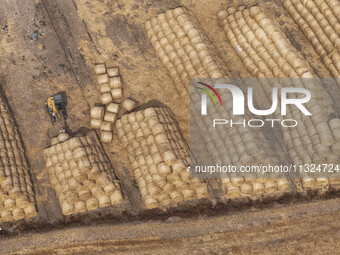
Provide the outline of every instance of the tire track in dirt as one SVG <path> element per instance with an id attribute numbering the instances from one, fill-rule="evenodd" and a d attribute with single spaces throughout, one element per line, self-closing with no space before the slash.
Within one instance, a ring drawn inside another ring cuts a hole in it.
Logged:
<path id="1" fill-rule="evenodd" d="M 123 224 L 113 226 L 107 225 L 53 231 L 46 233 L 28 234 L 16 238 L 0 240 L 0 244 L 3 249 L 2 253 L 12 254 L 50 254 L 54 252 L 61 254 L 82 254 L 83 252 L 101 254 L 107 254 L 113 251 L 117 254 L 186 254 L 190 253 L 197 254 L 224 254 L 228 253 L 237 254 L 295 254 L 302 251 L 306 252 L 323 251 L 329 254 L 336 251 L 340 246 L 340 223 L 339 218 L 340 206 L 339 199 L 325 201 L 318 201 L 309 203 L 278 207 L 259 211 L 237 213 L 232 215 L 226 216 L 196 218 L 185 220 L 178 219 L 173 221 Z"/>
<path id="2" fill-rule="evenodd" d="M 58 20 L 55 16 L 49 1 L 47 0 L 42 0 L 43 5 L 50 20 L 56 35 L 60 43 L 61 47 L 62 47 L 67 60 L 71 68 L 73 74 L 76 80 L 79 87 L 82 91 L 82 96 L 86 102 L 89 110 L 91 109 L 91 107 L 85 95 L 84 89 L 84 85 L 81 80 L 79 76 L 77 69 L 76 71 L 76 66 L 72 58 L 70 51 L 67 46 L 66 44 L 67 40 L 65 38 L 64 34 L 67 31 L 63 31 L 60 29 Z M 72 38 L 72 35 L 69 35 L 69 38 Z"/>

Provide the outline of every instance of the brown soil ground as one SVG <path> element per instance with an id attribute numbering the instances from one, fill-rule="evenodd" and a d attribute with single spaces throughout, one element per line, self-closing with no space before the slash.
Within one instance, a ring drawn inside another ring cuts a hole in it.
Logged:
<path id="1" fill-rule="evenodd" d="M 270 209 L 262 210 L 254 210 L 227 216 L 207 217 L 203 216 L 186 220 L 174 217 L 165 221 L 135 222 L 130 224 L 102 225 L 87 227 L 77 227 L 44 233 L 28 234 L 12 239 L 0 240 L 0 245 L 3 254 L 146 254 L 291 254 L 337 254 L 340 248 L 339 199 L 320 202 L 305 203 L 291 206 L 276 206 Z"/>
<path id="2" fill-rule="evenodd" d="M 38 218 L 2 225 L 1 254 L 22 250 L 22 253 L 51 254 L 52 250 L 58 254 L 73 253 L 89 253 L 93 251 L 124 253 L 157 254 L 167 252 L 183 254 L 197 248 L 197 253 L 215 254 L 219 253 L 242 254 L 266 252 L 270 253 L 288 251 L 299 253 L 331 254 L 339 250 L 339 225 L 336 220 L 339 216 L 338 200 L 288 206 L 265 210 L 255 209 L 275 204 L 271 198 L 263 200 L 256 206 L 251 202 L 228 204 L 222 200 L 216 201 L 218 191 L 209 199 L 200 203 L 192 202 L 166 213 L 162 211 L 144 212 L 139 192 L 133 184 L 126 155 L 117 141 L 104 147 L 121 182 L 126 203 L 120 206 L 107 208 L 77 216 L 63 216 L 59 204 L 51 187 L 44 166 L 42 151 L 49 144 L 50 138 L 58 134 L 58 126 L 52 126 L 45 109 L 45 99 L 52 94 L 62 91 L 66 91 L 68 115 L 67 130 L 74 134 L 87 132 L 90 126 L 89 110 L 99 99 L 99 93 L 92 69 L 95 63 L 104 62 L 119 66 L 124 82 L 124 93 L 142 103 L 153 105 L 165 104 L 174 112 L 185 138 L 189 137 L 189 113 L 188 100 L 177 97 L 171 80 L 166 70 L 155 54 L 147 40 L 143 25 L 150 18 L 170 8 L 185 6 L 194 13 L 235 78 L 249 76 L 233 49 L 229 45 L 222 30 L 218 25 L 216 14 L 219 9 L 238 3 L 251 3 L 256 1 L 194 0 L 142 0 L 120 0 L 116 1 L 102 0 L 85 1 L 81 0 L 0 0 L 0 82 L 21 133 L 31 168 L 39 214 Z M 293 44 L 306 57 L 320 77 L 330 76 L 313 49 L 283 8 L 279 0 L 271 1 L 257 1 L 265 4 Z M 254 217 L 248 217 L 250 212 L 217 218 L 187 219 L 191 216 L 221 214 L 238 211 L 245 208 L 258 211 Z M 179 223 L 153 222 L 152 219 L 166 219 L 170 214 L 186 218 Z M 287 208 L 299 208 L 304 212 L 291 218 L 280 210 L 295 210 Z M 287 201 L 306 200 L 295 197 L 284 196 L 281 200 L 285 205 Z M 44 231 L 63 227 L 63 231 L 38 234 L 40 228 Z M 27 230 L 26 236 L 7 239 L 10 234 L 20 234 Z M 271 212 L 281 216 L 271 225 Z M 204 228 L 208 223 L 222 228 Z M 94 222 L 107 225 L 91 227 Z M 153 231 L 163 231 L 163 234 L 149 234 Z M 330 90 L 332 95 L 338 95 L 339 91 Z M 32 40 L 31 36 L 37 32 L 38 36 Z M 136 219 L 144 223 L 131 223 Z M 118 223 L 129 221 L 126 226 Z M 130 240 L 120 241 L 128 236 Z M 43 243 L 50 241 L 45 248 Z"/>

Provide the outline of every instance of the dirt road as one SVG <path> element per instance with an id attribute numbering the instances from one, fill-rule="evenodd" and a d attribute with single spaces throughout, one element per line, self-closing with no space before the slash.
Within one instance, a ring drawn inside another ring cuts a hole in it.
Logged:
<path id="1" fill-rule="evenodd" d="M 52 231 L 44 233 L 28 234 L 9 239 L 0 240 L 0 254 L 105 254 L 191 254 L 336 254 L 340 247 L 340 223 L 339 219 L 340 207 L 340 199 L 297 204 L 288 206 L 282 205 L 270 209 L 247 211 L 226 216 L 208 217 L 203 216 L 191 219 L 182 219 L 178 217 L 169 218 L 165 221 L 134 222 L 134 223 L 111 225 L 102 225 L 87 227 L 77 227 Z"/>

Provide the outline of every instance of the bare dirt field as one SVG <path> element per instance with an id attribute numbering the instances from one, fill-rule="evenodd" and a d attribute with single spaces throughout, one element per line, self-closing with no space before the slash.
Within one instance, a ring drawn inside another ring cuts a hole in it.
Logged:
<path id="1" fill-rule="evenodd" d="M 339 247 L 339 199 L 333 199 L 329 201 L 305 203 L 287 206 L 283 205 L 263 210 L 259 209 L 222 216 L 208 217 L 202 216 L 184 220 L 178 217 L 173 217 L 163 221 L 138 222 L 112 225 L 101 225 L 85 227 L 76 227 L 60 230 L 50 231 L 45 233 L 25 234 L 16 238 L 0 240 L 3 254 L 88 254 L 92 253 L 99 254 L 186 254 L 190 253 L 197 254 L 327 254 L 336 254 Z"/>

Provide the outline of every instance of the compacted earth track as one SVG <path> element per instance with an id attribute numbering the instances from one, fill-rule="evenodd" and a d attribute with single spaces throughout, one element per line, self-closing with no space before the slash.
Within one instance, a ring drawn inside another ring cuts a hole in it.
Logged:
<path id="1" fill-rule="evenodd" d="M 283 254 L 334 254 L 339 248 L 339 209 L 339 199 L 332 199 L 327 201 L 308 202 L 291 205 L 282 205 L 269 209 L 256 209 L 240 213 L 234 213 L 227 216 L 219 216 L 209 217 L 203 216 L 190 219 L 182 219 L 178 217 L 171 217 L 164 221 L 146 221 L 112 225 L 110 224 L 63 229 L 45 232 L 27 233 L 14 238 L 6 238 L 0 241 L 2 254 L 86 254 L 90 253 L 101 254 L 108 254 L 112 253 L 119 254 L 185 254 L 189 252 L 195 254 Z"/>

